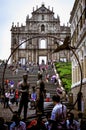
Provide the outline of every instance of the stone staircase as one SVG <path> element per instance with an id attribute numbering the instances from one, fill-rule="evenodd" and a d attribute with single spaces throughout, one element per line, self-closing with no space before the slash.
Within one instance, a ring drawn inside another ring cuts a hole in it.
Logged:
<path id="1" fill-rule="evenodd" d="M 25 72 L 26 74 L 26 70 L 24 68 L 20 67 L 18 69 L 18 74 L 13 74 L 13 71 L 11 70 L 7 67 L 5 71 L 4 80 L 6 79 L 11 80 L 15 81 L 14 82 L 15 89 L 17 87 L 17 83 L 22 80 L 22 77 Z M 30 82 L 30 89 L 32 86 L 36 86 L 36 83 L 38 79 L 38 71 L 39 67 L 37 66 L 29 66 L 29 70 L 30 68 L 28 75 L 28 82 Z M 47 83 L 46 81 L 45 84 L 46 92 L 49 93 L 50 93 L 51 98 L 56 92 L 56 88 L 55 84 L 50 81 Z M 3 75 L 4 67 L 0 67 L 0 85 L 2 88 L 2 83 L 3 79 L 2 81 Z M 54 71 L 51 67 L 50 65 L 47 71 L 47 73 L 51 76 L 56 73 Z M 45 80 L 45 77 L 46 73 L 44 70 L 43 75 L 43 80 Z"/>
<path id="2" fill-rule="evenodd" d="M 13 74 L 12 70 L 11 70 L 8 68 L 6 68 L 6 73 L 5 71 L 4 79 L 13 80 L 15 83 L 15 88 L 17 85 L 18 81 L 21 81 L 22 79 L 23 72 L 24 74 L 26 72 L 23 68 L 19 67 L 21 68 L 17 68 L 19 69 L 18 74 Z M 35 85 L 35 87 L 38 79 L 38 71 L 39 67 L 38 66 L 34 66 L 34 68 L 33 70 L 33 66 L 29 66 L 30 72 L 29 70 L 28 76 L 28 80 L 30 83 L 30 88 L 32 91 L 32 86 Z M 53 83 L 50 81 L 49 82 L 45 82 L 46 93 L 50 93 L 50 97 L 51 99 L 53 95 L 56 94 L 56 90 L 57 86 Z M 46 117 L 47 112 L 51 112 L 53 107 L 52 101 L 50 102 L 44 103 L 47 104 L 44 110 L 44 114 Z M 55 75 L 54 68 L 53 70 L 51 66 L 50 65 L 47 71 L 47 72 L 51 77 L 54 73 Z M 2 80 L 4 67 L 1 67 L 0 70 L 0 86 L 2 86 Z M 30 114 L 32 115 L 28 117 L 29 121 L 31 118 L 31 120 L 37 116 L 36 114 Z M 43 74 L 43 80 L 45 80 L 46 71 L 44 71 Z"/>

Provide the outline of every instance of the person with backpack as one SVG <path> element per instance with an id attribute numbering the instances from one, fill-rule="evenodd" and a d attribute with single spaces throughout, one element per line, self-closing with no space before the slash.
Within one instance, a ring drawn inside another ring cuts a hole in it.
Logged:
<path id="1" fill-rule="evenodd" d="M 50 121 L 50 125 L 49 130 L 66 130 L 66 121 L 65 123 L 66 119 L 67 109 L 65 105 L 63 105 L 60 101 L 60 96 L 58 95 L 54 95 L 52 98 L 52 99 L 54 106 L 51 113 Z"/>

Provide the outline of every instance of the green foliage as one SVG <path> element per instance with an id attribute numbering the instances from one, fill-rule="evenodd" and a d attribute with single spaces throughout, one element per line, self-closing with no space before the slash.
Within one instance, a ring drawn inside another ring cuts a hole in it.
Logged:
<path id="1" fill-rule="evenodd" d="M 72 73 L 71 68 L 71 63 L 69 62 L 59 62 L 55 63 L 55 65 L 57 72 L 59 75 L 62 82 L 63 86 L 64 87 L 66 91 L 70 91 L 71 87 L 71 71 Z"/>

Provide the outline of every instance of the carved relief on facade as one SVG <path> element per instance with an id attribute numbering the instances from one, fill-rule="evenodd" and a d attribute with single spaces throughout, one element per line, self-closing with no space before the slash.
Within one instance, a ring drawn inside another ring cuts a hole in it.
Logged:
<path id="1" fill-rule="evenodd" d="M 24 62 L 28 60 L 28 62 L 39 62 L 40 56 L 46 56 L 46 58 L 44 59 L 50 60 L 48 59 L 60 60 L 61 57 L 59 52 L 59 54 L 54 54 L 52 53 L 57 46 L 66 36 L 70 35 L 70 27 L 62 25 L 64 26 L 61 26 L 60 23 L 60 18 L 57 14 L 57 18 L 54 17 L 54 12 L 50 8 L 46 8 L 44 4 L 42 4 L 41 7 L 33 10 L 32 15 L 30 18 L 29 15 L 27 15 L 26 20 L 26 25 L 23 25 L 19 26 L 19 24 L 16 26 L 12 25 L 11 32 L 11 53 L 14 50 L 15 46 L 14 44 L 17 43 L 17 45 L 21 44 L 25 39 L 26 41 L 26 42 L 20 46 L 16 52 L 16 61 L 21 59 L 22 63 L 24 59 Z M 12 55 L 11 62 L 13 62 L 14 58 Z M 68 61 L 69 59 L 68 60 L 66 55 L 65 57 Z M 67 55 L 69 55 L 69 52 L 67 52 Z M 64 52 L 62 58 L 64 58 Z M 57 38 L 52 38 L 55 37 Z"/>

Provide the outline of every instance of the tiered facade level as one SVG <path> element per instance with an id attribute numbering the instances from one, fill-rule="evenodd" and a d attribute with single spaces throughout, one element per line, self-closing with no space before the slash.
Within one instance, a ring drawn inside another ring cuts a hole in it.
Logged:
<path id="1" fill-rule="evenodd" d="M 62 27 L 60 24 L 60 19 L 58 15 L 57 14 L 57 18 L 54 17 L 53 7 L 51 10 L 49 6 L 47 9 L 43 3 L 40 8 L 36 7 L 36 9 L 33 8 L 32 16 L 30 18 L 28 14 L 26 18 L 26 26 L 22 25 L 20 27 L 18 22 L 16 27 L 13 22 L 11 29 L 11 52 L 20 44 L 23 42 L 23 41 L 28 40 L 23 44 L 17 49 L 13 55 L 12 54 L 11 60 L 12 64 L 13 62 L 15 63 L 19 61 L 24 64 L 27 62 L 29 62 L 42 63 L 40 62 L 42 59 L 46 62 L 45 63 L 49 60 L 65 61 L 69 61 L 70 59 L 69 52 L 65 51 L 57 53 L 52 53 L 56 48 L 58 45 L 59 43 L 60 45 L 62 40 L 63 42 L 65 37 L 70 35 L 70 27 L 63 25 Z M 47 37 L 49 34 L 51 37 Z M 26 39 L 29 39 L 31 38 L 33 39 L 29 40 Z M 34 36 L 38 38 L 33 38 Z M 54 38 L 53 37 L 56 37 L 56 39 Z"/>

